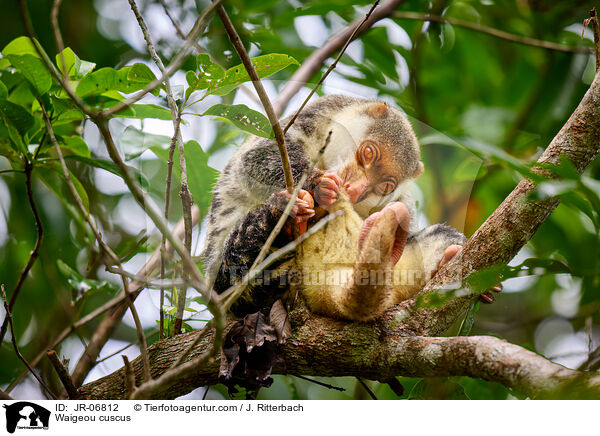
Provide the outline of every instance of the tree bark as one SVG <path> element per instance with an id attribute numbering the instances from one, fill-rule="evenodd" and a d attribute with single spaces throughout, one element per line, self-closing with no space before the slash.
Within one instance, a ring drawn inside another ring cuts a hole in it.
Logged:
<path id="1" fill-rule="evenodd" d="M 586 373 L 568 369 L 526 349 L 494 337 L 480 336 L 445 337 L 401 336 L 385 321 L 374 324 L 342 322 L 314 315 L 301 308 L 292 312 L 291 318 L 294 334 L 282 348 L 286 367 L 274 367 L 274 373 L 297 375 L 335 376 L 356 376 L 376 380 L 385 380 L 399 375 L 418 377 L 469 376 L 497 382 L 533 398 L 559 398 L 568 394 L 569 398 L 600 398 L 600 374 L 596 372 Z M 212 385 L 218 382 L 219 360 L 217 359 L 183 372 L 173 382 L 152 391 L 152 399 L 172 399 L 185 394 L 200 386 Z M 150 347 L 149 354 L 153 377 L 158 377 L 166 371 L 200 332 L 196 331 L 166 339 Z M 83 386 L 80 390 L 81 397 L 92 399 L 126 399 L 125 372 L 122 368 L 112 374 Z M 208 334 L 188 357 L 187 362 L 202 353 L 212 340 L 212 334 Z M 137 380 L 141 379 L 143 367 L 139 356 L 133 363 Z"/>

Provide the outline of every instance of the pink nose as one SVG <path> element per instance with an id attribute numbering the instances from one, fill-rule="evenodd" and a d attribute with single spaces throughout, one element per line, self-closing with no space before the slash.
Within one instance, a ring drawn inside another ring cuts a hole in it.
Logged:
<path id="1" fill-rule="evenodd" d="M 359 182 L 351 186 L 351 184 L 347 182 L 344 186 L 349 196 L 352 203 L 357 203 L 365 193 L 367 189 L 367 182 Z"/>

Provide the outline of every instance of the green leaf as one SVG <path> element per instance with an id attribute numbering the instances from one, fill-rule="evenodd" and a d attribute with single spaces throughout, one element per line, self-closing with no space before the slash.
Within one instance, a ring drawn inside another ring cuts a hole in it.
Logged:
<path id="1" fill-rule="evenodd" d="M 253 64 L 259 77 L 264 78 L 269 76 L 293 64 L 300 65 L 292 56 L 282 54 L 270 54 L 251 59 Z M 224 96 L 245 82 L 251 80 L 242 64 L 227 70 L 225 78 L 220 81 L 218 87 L 213 90 L 209 90 L 206 94 L 212 94 L 220 96 Z"/>
<path id="2" fill-rule="evenodd" d="M 203 151 L 201 147 L 197 142 L 192 140 L 185 143 L 184 148 L 189 188 L 192 194 L 195 204 L 198 205 L 202 215 L 206 214 L 210 205 L 212 194 L 212 187 L 216 181 L 219 172 L 208 166 L 207 162 L 209 155 Z M 168 160 L 168 150 L 159 146 L 154 146 L 150 148 L 165 164 Z M 178 154 L 178 150 L 176 147 L 173 162 L 174 160 L 173 170 L 180 181 L 180 170 Z"/>
<path id="3" fill-rule="evenodd" d="M 118 70 L 111 68 L 102 68 L 84 77 L 79 83 L 76 89 L 77 94 L 82 97 L 86 97 L 92 95 L 100 95 L 108 91 L 113 90 L 119 91 L 125 93 L 131 93 L 143 89 L 149 83 L 157 79 L 150 69 L 145 65 L 140 63 L 137 63 L 131 66 L 124 67 Z M 158 88 L 153 93 L 158 94 Z"/>
<path id="4" fill-rule="evenodd" d="M 240 64 L 229 69 L 222 76 L 222 68 L 211 62 L 207 55 L 199 55 L 198 60 L 199 75 L 197 75 L 193 72 L 187 72 L 186 77 L 189 87 L 186 91 L 186 99 L 193 91 L 203 89 L 207 90 L 205 95 L 213 95 L 222 96 L 226 95 L 245 82 L 251 80 L 243 65 Z M 259 77 L 264 78 L 269 76 L 293 64 L 299 64 L 293 57 L 283 54 L 270 54 L 257 57 L 251 60 Z"/>
<path id="5" fill-rule="evenodd" d="M 164 120 L 172 120 L 172 116 L 170 110 L 156 105 L 150 104 L 135 104 L 130 107 L 131 110 L 127 112 L 125 111 L 121 111 L 114 115 L 115 117 L 144 119 L 149 118 Z"/>
<path id="6" fill-rule="evenodd" d="M 460 327 L 458 334 L 458 336 L 468 336 L 474 324 L 474 317 L 479 307 L 479 301 L 476 301 L 470 308 L 465 315 Z"/>
<path id="7" fill-rule="evenodd" d="M 47 93 L 50 89 L 52 85 L 52 77 L 42 60 L 37 56 L 30 54 L 15 55 L 11 54 L 6 56 L 14 67 L 22 73 L 25 77 L 33 86 L 39 95 Z"/>
<path id="8" fill-rule="evenodd" d="M 78 155 L 70 155 L 65 157 L 66 160 L 73 160 L 84 163 L 93 167 L 105 170 L 122 178 L 121 173 L 114 163 L 110 160 L 102 159 L 94 157 L 95 158 L 89 158 L 84 156 Z M 149 185 L 149 181 L 139 170 L 134 167 L 128 166 L 130 172 L 134 174 L 139 183 L 146 189 Z"/>
<path id="9" fill-rule="evenodd" d="M 60 198 L 72 198 L 72 194 L 66 184 L 61 165 L 56 161 L 47 161 L 42 165 L 36 166 L 34 171 L 51 190 Z M 78 178 L 69 170 L 69 175 L 74 186 L 83 203 L 86 210 L 89 211 L 89 201 L 87 193 Z"/>
<path id="10" fill-rule="evenodd" d="M 30 54 L 39 57 L 39 56 L 30 38 L 25 36 L 21 36 L 16 38 L 9 43 L 2 49 L 2 53 L 4 56 L 11 55 L 17 55 Z"/>
<path id="11" fill-rule="evenodd" d="M 199 72 L 198 75 L 199 78 L 203 78 L 209 82 L 213 82 L 225 78 L 226 72 L 224 68 L 217 64 L 212 62 L 208 54 L 200 54 L 196 57 L 197 67 Z"/>
<path id="12" fill-rule="evenodd" d="M 78 155 L 90 158 L 91 154 L 88 146 L 81 136 L 72 136 L 70 137 L 63 138 L 64 148 L 66 148 L 73 153 Z"/>
<path id="13" fill-rule="evenodd" d="M 4 83 L 0 81 L 0 99 L 6 99 L 8 96 L 8 92 L 7 88 L 4 84 Z"/>
<path id="14" fill-rule="evenodd" d="M 101 281 L 85 278 L 75 270 L 58 258 L 57 263 L 58 270 L 66 278 L 69 285 L 72 289 L 72 302 L 75 303 L 79 301 L 84 297 L 87 297 L 101 291 L 107 291 L 114 295 L 117 292 L 119 288 L 106 280 Z"/>
<path id="15" fill-rule="evenodd" d="M 237 127 L 252 134 L 265 138 L 272 139 L 273 133 L 270 122 L 265 116 L 258 112 L 253 110 L 242 104 L 236 105 L 216 104 L 201 115 L 211 115 L 225 118 L 233 123 Z"/>
<path id="16" fill-rule="evenodd" d="M 24 135 L 34 124 L 34 117 L 22 106 L 18 105 L 6 100 L 0 100 L 0 116 L 7 122 L 13 125 L 18 130 L 19 134 Z"/>
<path id="17" fill-rule="evenodd" d="M 71 48 L 68 47 L 63 50 L 62 57 L 60 53 L 56 55 L 56 63 L 60 71 L 64 73 L 65 70 L 69 76 L 77 80 L 85 76 L 93 70 L 96 64 L 88 61 L 83 61 L 73 52 Z M 63 66 L 62 62 L 63 56 L 65 65 Z"/>
<path id="18" fill-rule="evenodd" d="M 168 136 L 151 134 L 142 131 L 132 126 L 128 126 L 119 138 L 119 143 L 125 155 L 127 161 L 140 156 L 143 152 L 152 147 L 158 147 L 164 149 L 168 149 L 172 140 Z"/>

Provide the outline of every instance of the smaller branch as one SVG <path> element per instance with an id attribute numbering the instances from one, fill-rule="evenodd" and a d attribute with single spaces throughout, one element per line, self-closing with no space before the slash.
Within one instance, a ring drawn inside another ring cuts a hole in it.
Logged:
<path id="1" fill-rule="evenodd" d="M 185 233 L 184 231 L 184 247 L 191 256 L 192 224 L 191 210 L 193 203 L 193 199 L 188 187 L 187 176 L 187 171 L 184 148 L 179 125 L 181 122 L 181 113 L 175 101 L 173 96 L 169 78 L 166 74 L 165 66 L 156 51 L 150 34 L 147 26 L 134 0 L 128 0 L 131 8 L 135 15 L 147 45 L 151 57 L 165 78 L 164 82 L 167 99 L 173 121 L 175 133 L 173 137 L 176 141 L 179 150 L 180 172 L 181 181 L 180 196 L 182 203 Z M 181 288 L 178 297 L 173 333 L 177 335 L 181 331 L 186 298 L 186 288 Z M 165 221 L 168 221 L 168 202 L 165 206 Z M 184 276 L 188 275 L 187 271 L 188 266 L 184 265 Z M 170 189 L 170 180 L 168 180 L 167 189 Z M 167 178 L 172 175 L 168 172 Z M 170 191 L 167 190 L 167 199 Z M 172 159 L 171 151 L 170 149 L 169 154 Z"/>
<path id="2" fill-rule="evenodd" d="M 8 305 L 9 310 L 12 310 L 15 304 L 23 284 L 35 262 L 39 256 L 44 231 L 41 219 L 34 200 L 31 179 L 33 168 L 33 164 L 25 157 L 25 168 L 24 168 L 26 179 L 26 188 L 27 196 L 31 211 L 34 217 L 37 236 L 35 244 L 27 262 L 20 274 L 14 289 L 11 295 L 9 304 Z M 0 329 L 0 344 L 1 344 L 7 331 L 8 317 L 6 317 Z"/>
<path id="3" fill-rule="evenodd" d="M 2 390 L 0 390 L 0 400 L 6 400 L 10 401 L 11 400 L 15 400 L 12 397 Z"/>
<path id="4" fill-rule="evenodd" d="M 46 354 L 57 373 L 58 376 L 66 391 L 68 395 L 69 399 L 79 399 L 79 394 L 77 389 L 74 385 L 70 376 L 67 369 L 60 360 L 58 356 L 54 350 L 48 350 Z"/>
<path id="5" fill-rule="evenodd" d="M 122 270 L 122 265 L 118 257 L 103 240 L 94 222 L 85 207 L 72 181 L 61 150 L 53 131 L 50 119 L 46 111 L 42 101 L 38 99 L 42 112 L 47 132 L 58 156 L 65 180 L 73 197 L 79 209 L 95 236 L 100 246 L 108 255 L 115 264 L 119 265 Z M 144 374 L 148 379 L 150 376 L 150 367 L 147 350 L 147 345 L 143 329 L 140 320 L 129 291 L 129 284 L 126 277 L 121 276 L 125 293 L 127 297 L 126 301 L 128 304 L 135 323 L 141 350 L 144 357 Z M 107 268 L 111 266 L 111 262 L 104 261 Z"/>
<path id="6" fill-rule="evenodd" d="M 295 121 L 310 99 L 318 89 L 333 69 L 334 69 L 349 45 L 354 39 L 362 25 L 368 20 L 375 9 L 379 5 L 379 0 L 376 0 L 360 23 L 356 27 L 346 41 L 340 52 L 334 61 L 312 89 L 301 105 L 284 128 L 283 133 L 285 134 Z"/>
<path id="7" fill-rule="evenodd" d="M 135 374 L 132 366 L 126 355 L 121 355 L 124 362 L 125 372 L 125 382 L 127 394 L 127 398 L 132 398 L 134 392 L 136 388 L 135 383 Z"/>
<path id="8" fill-rule="evenodd" d="M 403 19 L 438 22 L 451 24 L 490 35 L 501 39 L 520 44 L 527 45 L 552 50 L 571 53 L 592 53 L 594 49 L 587 47 L 572 47 L 528 37 L 516 35 L 486 26 L 481 25 L 449 17 L 444 17 L 437 15 L 412 12 L 394 12 L 393 17 L 399 19 Z"/>
<path id="9" fill-rule="evenodd" d="M 165 1 L 163 0 L 159 0 L 159 2 L 162 6 L 165 13 L 171 22 L 175 29 L 178 36 L 184 41 L 186 40 L 187 36 L 183 31 L 178 21 L 175 17 L 170 11 Z M 195 49 L 198 53 L 202 53 L 204 51 L 195 39 L 193 45 Z"/>
<path id="10" fill-rule="evenodd" d="M 185 59 L 189 50 L 198 37 L 200 33 L 204 28 L 208 20 L 215 8 L 219 7 L 223 0 L 216 0 L 207 7 L 196 21 L 193 28 L 184 43 L 183 47 L 171 62 L 167 68 L 166 66 L 165 72 L 161 77 L 151 82 L 142 90 L 128 99 L 123 101 L 119 104 L 109 109 L 102 112 L 102 117 L 107 118 L 137 102 L 148 93 L 152 91 L 158 87 L 176 71 L 177 71 Z"/>
<path id="11" fill-rule="evenodd" d="M 119 354 L 123 352 L 129 348 L 137 344 L 137 342 L 132 342 L 127 345 L 108 355 L 100 359 L 96 360 L 95 365 L 97 365 Z"/>
<path id="12" fill-rule="evenodd" d="M 355 21 L 350 24 L 340 32 L 331 38 L 320 48 L 316 50 L 308 57 L 287 82 L 278 96 L 274 103 L 275 113 L 281 113 L 290 100 L 304 84 L 306 84 L 316 72 L 320 69 L 323 62 L 339 49 L 348 40 L 348 36 L 352 34 L 362 20 L 360 21 Z M 378 21 L 391 15 L 395 10 L 405 0 L 388 0 L 378 8 L 366 22 L 359 26 L 359 30 L 356 36 L 360 35 L 368 30 Z"/>
<path id="13" fill-rule="evenodd" d="M 294 189 L 294 183 L 287 151 L 285 144 L 284 135 L 275 112 L 266 92 L 237 32 L 223 6 L 219 6 L 217 12 L 233 45 L 250 77 L 273 129 L 274 136 L 278 146 L 280 154 L 285 177 L 286 187 L 289 193 L 292 193 Z"/>
<path id="14" fill-rule="evenodd" d="M 89 323 L 107 311 L 117 306 L 124 305 L 124 300 L 128 297 L 124 294 L 121 294 L 90 313 L 63 330 L 56 338 L 52 344 L 45 349 L 51 348 L 51 349 L 55 348 L 72 333 L 77 329 Z M 27 370 L 18 376 L 7 388 L 6 391 L 9 392 L 27 375 Z M 42 350 L 31 362 L 32 366 L 36 366 L 41 360 L 45 356 L 46 352 Z"/>
<path id="15" fill-rule="evenodd" d="M 600 26 L 595 7 L 589 11 L 590 17 L 584 21 L 584 31 L 588 24 L 592 23 L 592 27 L 594 36 L 594 45 L 596 65 L 596 72 L 600 71 Z"/>
<path id="16" fill-rule="evenodd" d="M 181 123 L 180 122 L 181 113 L 179 112 L 178 120 L 175 125 L 175 131 L 170 144 L 167 165 L 167 170 L 165 190 L 165 195 L 164 216 L 166 221 L 168 221 L 170 202 L 170 195 L 172 176 L 173 163 L 173 158 Z M 162 281 L 165 277 L 166 238 L 164 234 L 161 239 L 160 277 Z M 164 304 L 165 290 L 161 286 L 160 303 L 160 317 L 159 321 L 160 333 L 160 338 L 164 338 Z M 184 234 L 188 223 L 184 218 Z"/>
<path id="17" fill-rule="evenodd" d="M 64 54 L 64 43 L 60 29 L 58 21 L 59 10 L 62 0 L 54 0 L 53 5 L 51 11 L 51 24 L 53 31 L 57 47 L 62 65 L 62 69 L 63 79 L 64 83 L 68 83 L 69 75 L 66 69 L 66 64 Z"/>
<path id="18" fill-rule="evenodd" d="M 171 22 L 175 29 L 178 36 L 184 41 L 188 38 L 181 28 L 180 24 L 174 15 L 172 14 L 164 0 L 159 0 L 167 16 Z M 257 103 L 261 103 L 259 98 L 255 94 L 251 92 L 245 84 L 241 84 L 239 88 Z M 207 52 L 194 40 L 194 48 L 198 53 L 202 53 Z"/>
<path id="19" fill-rule="evenodd" d="M 138 274 L 134 274 L 120 267 L 115 266 L 111 266 L 106 269 L 108 271 L 115 274 L 121 275 L 133 280 L 147 288 L 151 288 L 158 289 L 170 287 L 176 287 L 191 286 L 191 283 L 185 280 L 181 279 L 170 279 L 152 280 L 145 276 Z"/>
<path id="20" fill-rule="evenodd" d="M 343 392 L 345 391 L 345 388 L 340 387 L 325 383 L 319 381 L 305 376 L 299 375 L 294 375 L 295 377 L 318 385 L 326 388 Z"/>
<path id="21" fill-rule="evenodd" d="M 4 283 L 0 287 L 5 310 L 6 314 L 6 319 L 8 322 L 10 328 L 11 338 L 14 350 L 19 359 L 22 361 L 29 371 L 37 380 L 44 389 L 49 394 L 52 399 L 56 400 L 57 398 L 55 395 L 37 373 L 24 357 L 21 353 L 18 347 L 13 325 L 12 314 L 5 294 Z"/>

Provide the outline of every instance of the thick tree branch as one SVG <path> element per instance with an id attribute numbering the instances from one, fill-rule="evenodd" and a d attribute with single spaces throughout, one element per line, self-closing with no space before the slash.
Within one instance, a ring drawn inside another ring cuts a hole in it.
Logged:
<path id="1" fill-rule="evenodd" d="M 597 398 L 600 393 L 600 375 L 596 373 L 583 373 L 565 368 L 521 347 L 493 337 L 480 336 L 468 337 L 399 337 L 386 321 L 372 326 L 364 323 L 350 324 L 312 315 L 299 308 L 291 316 L 294 334 L 283 347 L 286 368 L 275 368 L 275 372 L 294 375 L 357 376 L 375 380 L 385 380 L 399 375 L 424 377 L 445 376 L 469 376 L 497 382 L 533 398 L 559 398 L 567 395 L 582 398 Z M 153 398 L 175 398 L 198 387 L 217 383 L 219 360 L 210 361 L 203 365 L 193 365 L 193 361 L 212 340 L 212 332 L 202 339 L 183 365 L 181 373 L 173 377 L 170 384 L 151 393 Z M 185 349 L 201 333 L 197 331 L 164 340 L 149 348 L 154 378 L 165 372 Z M 103 378 L 85 385 L 80 390 L 82 396 L 91 399 L 118 399 L 127 396 L 123 368 Z M 132 362 L 137 376 L 141 374 L 141 363 L 139 358 Z"/>

